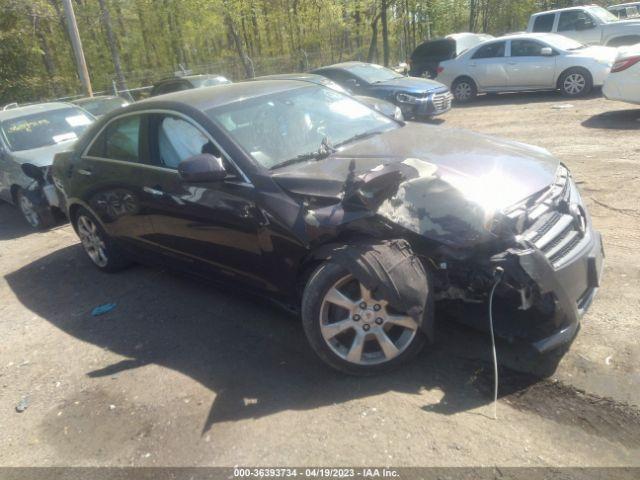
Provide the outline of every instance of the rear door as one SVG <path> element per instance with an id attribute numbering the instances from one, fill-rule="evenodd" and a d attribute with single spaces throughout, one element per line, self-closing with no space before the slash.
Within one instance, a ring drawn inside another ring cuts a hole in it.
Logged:
<path id="1" fill-rule="evenodd" d="M 510 54 L 507 67 L 509 87 L 513 89 L 542 88 L 549 88 L 553 87 L 556 67 L 556 55 L 546 56 L 541 53 L 542 49 L 548 46 L 536 40 L 526 39 L 510 40 Z"/>
<path id="2" fill-rule="evenodd" d="M 150 213 L 148 199 L 143 190 L 146 174 L 149 168 L 145 154 L 141 147 L 140 139 L 148 118 L 144 113 L 130 113 L 114 118 L 103 128 L 90 143 L 79 159 L 66 174 L 69 178 L 71 188 L 101 221 L 107 233 L 111 236 L 133 246 L 149 243 L 150 226 L 149 217 Z"/>
<path id="3" fill-rule="evenodd" d="M 506 49 L 506 41 L 498 41 L 484 44 L 477 49 L 473 54 L 468 64 L 469 72 L 481 89 L 496 90 L 504 89 L 508 88 L 507 62 L 505 57 Z"/>
<path id="4" fill-rule="evenodd" d="M 238 279 L 258 288 L 269 288 L 263 282 L 263 259 L 258 234 L 265 221 L 254 203 L 255 191 L 253 186 L 209 133 L 194 120 L 180 113 L 163 112 L 150 115 L 148 133 L 145 140 L 153 166 L 144 179 L 143 190 L 152 197 L 151 204 L 152 241 L 163 249 L 164 254 L 175 259 L 189 268 L 192 272 Z M 205 183 L 187 183 L 182 180 L 177 170 L 178 164 L 187 158 L 205 152 L 223 158 L 228 175 L 224 181 Z"/>

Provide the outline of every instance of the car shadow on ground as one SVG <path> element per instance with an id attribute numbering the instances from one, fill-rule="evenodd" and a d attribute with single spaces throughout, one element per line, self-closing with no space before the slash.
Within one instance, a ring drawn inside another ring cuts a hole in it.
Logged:
<path id="1" fill-rule="evenodd" d="M 627 130 L 640 130 L 640 108 L 630 109 L 610 111 L 595 115 L 582 122 L 582 126 L 589 128 L 602 129 Z"/>
<path id="2" fill-rule="evenodd" d="M 601 91 L 595 88 L 590 94 L 583 97 L 575 98 L 571 98 L 564 96 L 558 91 L 541 91 L 521 92 L 488 94 L 481 94 L 474 100 L 465 104 L 455 103 L 454 108 L 468 108 L 494 106 L 515 105 L 552 102 L 558 102 L 558 105 L 565 104 L 573 104 L 583 101 L 601 97 Z"/>
<path id="3" fill-rule="evenodd" d="M 438 328 L 438 340 L 415 360 L 396 372 L 377 377 L 359 378 L 347 376 L 328 369 L 311 352 L 297 318 L 265 300 L 235 292 L 230 292 L 196 280 L 169 273 L 161 269 L 137 266 L 115 275 L 103 274 L 90 265 L 78 244 L 51 253 L 5 276 L 9 286 L 23 305 L 69 335 L 126 357 L 120 361 L 85 373 L 90 378 L 113 376 L 152 363 L 175 370 L 196 380 L 216 394 L 207 418 L 203 420 L 203 434 L 218 422 L 260 417 L 285 410 L 307 410 L 391 391 L 419 394 L 423 390 L 441 390 L 443 395 L 439 403 L 423 405 L 422 410 L 448 415 L 469 410 L 492 402 L 492 372 L 488 337 L 475 331 L 447 324 Z M 538 382 L 539 376 L 509 373 L 500 388 L 500 396 L 510 395 Z M 116 303 L 116 308 L 105 315 L 92 317 L 91 308 L 109 302 Z M 500 358 L 507 358 L 508 346 L 499 345 Z"/>

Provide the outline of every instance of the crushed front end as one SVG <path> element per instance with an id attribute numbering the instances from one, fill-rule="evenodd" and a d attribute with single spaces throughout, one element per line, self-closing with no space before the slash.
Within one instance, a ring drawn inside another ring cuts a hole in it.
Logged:
<path id="1" fill-rule="evenodd" d="M 540 353 L 551 351 L 572 341 L 579 329 L 581 318 L 591 303 L 599 286 L 603 267 L 604 251 L 601 236 L 594 228 L 575 184 L 567 168 L 561 165 L 558 169 L 555 182 L 547 189 L 510 208 L 495 218 L 492 227 L 499 236 L 512 238 L 503 244 L 504 250 L 477 261 L 440 263 L 439 278 L 445 280 L 438 297 L 451 305 L 461 299 L 466 306 L 458 311 L 467 319 L 473 318 L 475 322 L 486 320 L 486 292 L 497 279 L 494 273 L 500 266 L 504 271 L 504 277 L 499 281 L 494 302 L 494 326 L 498 335 L 516 341 L 523 341 L 530 344 Z M 468 315 L 476 309 L 478 315 Z"/>

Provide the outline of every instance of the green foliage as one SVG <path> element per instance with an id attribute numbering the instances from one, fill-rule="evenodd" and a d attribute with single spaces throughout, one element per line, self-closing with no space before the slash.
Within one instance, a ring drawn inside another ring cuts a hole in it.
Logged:
<path id="1" fill-rule="evenodd" d="M 241 79 L 253 71 L 256 75 L 301 70 L 332 62 L 372 57 L 373 61 L 382 62 L 382 27 L 380 23 L 381 0 L 105 0 L 124 78 L 129 87 L 147 85 L 161 77 L 173 74 L 181 65 L 198 72 L 210 71 Z M 61 0 L 0 0 L 0 104 L 16 101 L 21 102 L 79 94 L 80 86 L 66 28 Z M 570 0 L 388 0 L 388 38 L 391 63 L 405 60 L 416 45 L 427 38 L 470 29 L 496 34 L 524 29 L 529 15 L 533 12 L 570 3 Z M 98 0 L 72 0 L 94 90 L 111 89 L 115 68 Z M 378 34 L 372 43 L 372 23 Z"/>

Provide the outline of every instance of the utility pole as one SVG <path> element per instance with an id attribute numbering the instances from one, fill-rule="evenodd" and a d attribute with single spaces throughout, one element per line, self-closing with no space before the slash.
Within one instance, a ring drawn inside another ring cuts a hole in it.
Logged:
<path id="1" fill-rule="evenodd" d="M 82 45 L 71 0 L 62 0 L 68 29 L 70 38 L 74 52 L 79 77 L 86 95 L 93 96 L 93 93 L 85 59 Z"/>

